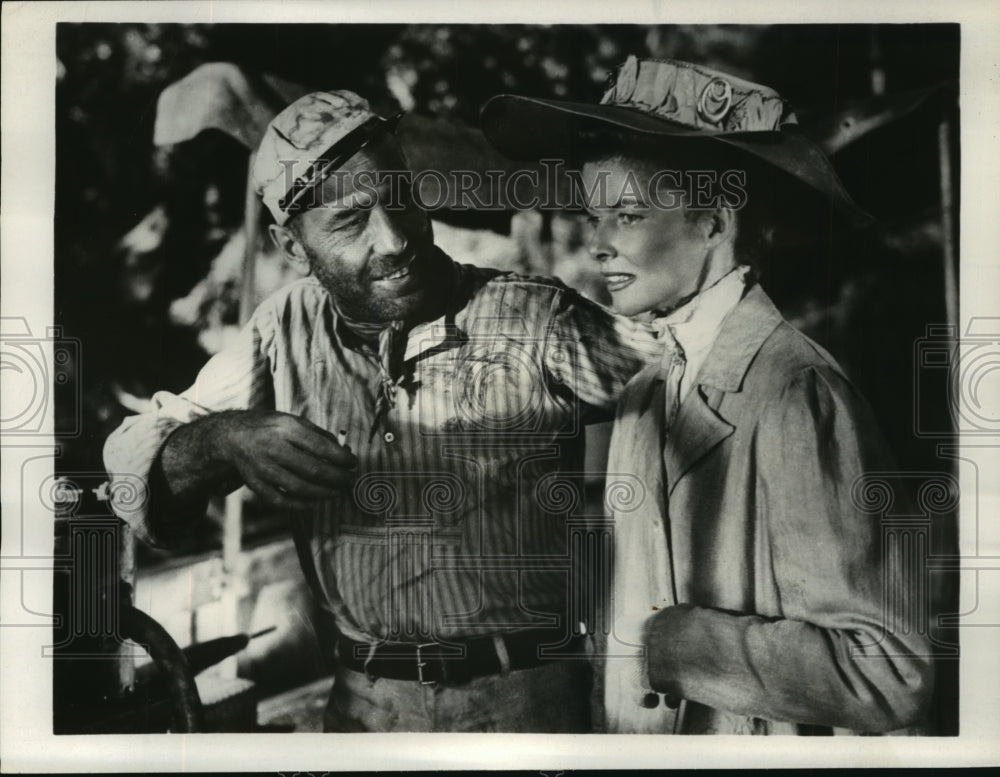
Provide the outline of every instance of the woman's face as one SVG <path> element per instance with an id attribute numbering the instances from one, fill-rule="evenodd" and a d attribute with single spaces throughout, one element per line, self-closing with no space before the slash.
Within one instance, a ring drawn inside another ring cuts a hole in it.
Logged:
<path id="1" fill-rule="evenodd" d="M 710 256 L 707 219 L 688 215 L 677 192 L 664 191 L 670 187 L 666 179 L 642 164 L 625 159 L 615 158 L 584 163 L 582 170 L 584 192 L 607 192 L 607 197 L 593 197 L 587 209 L 592 229 L 588 245 L 589 254 L 602 266 L 600 270 L 612 299 L 612 307 L 622 315 L 635 315 L 652 310 L 668 311 L 680 305 L 698 291 L 704 283 Z M 655 193 L 650 191 L 650 183 L 661 188 Z"/>

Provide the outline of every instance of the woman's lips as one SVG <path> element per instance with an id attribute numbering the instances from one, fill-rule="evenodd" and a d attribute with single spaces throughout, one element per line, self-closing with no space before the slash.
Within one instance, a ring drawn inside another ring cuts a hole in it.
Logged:
<path id="1" fill-rule="evenodd" d="M 622 290 L 631 284 L 636 280 L 636 276 L 626 273 L 602 273 L 609 292 L 614 292 Z"/>

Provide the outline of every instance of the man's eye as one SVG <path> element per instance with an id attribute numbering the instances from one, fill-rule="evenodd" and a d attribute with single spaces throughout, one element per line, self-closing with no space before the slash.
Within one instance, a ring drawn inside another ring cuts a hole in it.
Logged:
<path id="1" fill-rule="evenodd" d="M 599 216 L 595 215 L 587 214 L 584 219 L 587 224 L 593 227 L 597 226 L 600 220 Z"/>
<path id="2" fill-rule="evenodd" d="M 332 228 L 330 231 L 337 232 L 353 229 L 362 225 L 367 218 L 367 211 L 361 211 L 342 221 L 338 221 Z"/>
<path id="3" fill-rule="evenodd" d="M 633 225 L 643 220 L 643 216 L 639 214 L 629 213 L 620 213 L 618 216 L 620 222 L 626 225 Z"/>

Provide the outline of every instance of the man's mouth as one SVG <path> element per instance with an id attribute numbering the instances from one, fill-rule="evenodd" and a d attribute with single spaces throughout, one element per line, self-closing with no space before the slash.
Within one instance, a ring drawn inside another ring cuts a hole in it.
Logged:
<path id="1" fill-rule="evenodd" d="M 602 273 L 609 292 L 614 292 L 622 290 L 631 284 L 636 280 L 636 276 L 628 273 Z"/>
<path id="2" fill-rule="evenodd" d="M 401 266 L 399 268 L 388 274 L 375 278 L 376 281 L 397 281 L 409 277 L 416 255 L 414 254 Z"/>

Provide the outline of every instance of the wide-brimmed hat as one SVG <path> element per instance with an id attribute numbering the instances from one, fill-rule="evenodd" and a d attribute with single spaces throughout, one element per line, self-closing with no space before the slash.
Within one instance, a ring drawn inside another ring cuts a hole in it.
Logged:
<path id="1" fill-rule="evenodd" d="M 481 116 L 483 132 L 501 153 L 514 159 L 533 160 L 565 157 L 582 131 L 601 128 L 685 142 L 690 138 L 720 144 L 748 158 L 780 172 L 843 223 L 854 228 L 872 222 L 850 197 L 823 151 L 800 132 L 793 112 L 775 90 L 710 68 L 675 60 L 640 60 L 631 55 L 616 71 L 599 104 L 546 99 L 506 94 L 495 96 L 486 103 Z"/>

